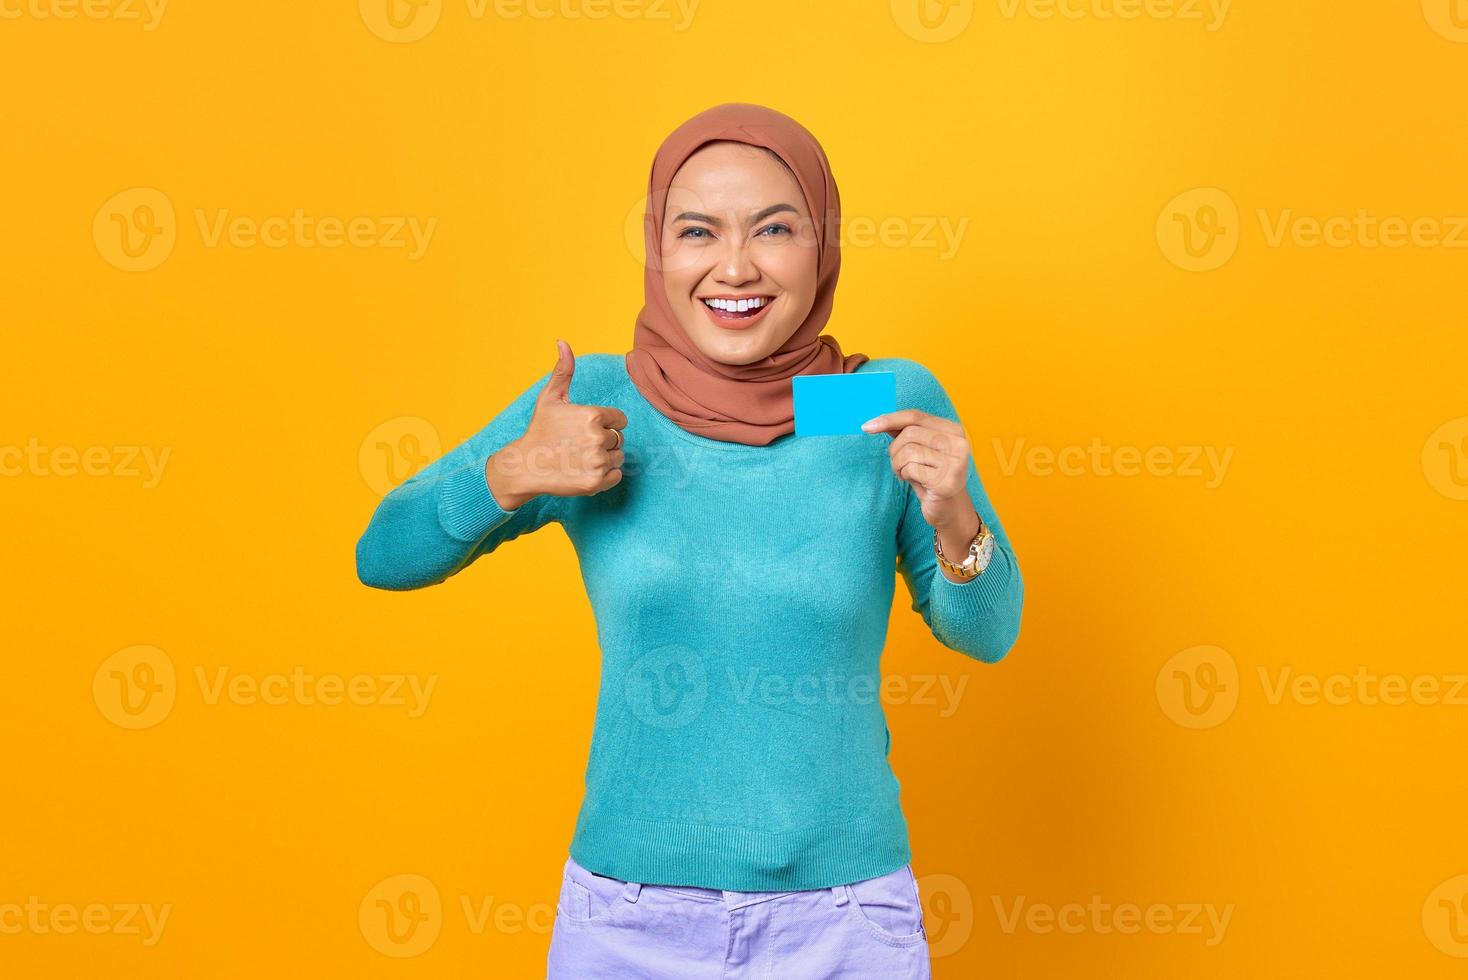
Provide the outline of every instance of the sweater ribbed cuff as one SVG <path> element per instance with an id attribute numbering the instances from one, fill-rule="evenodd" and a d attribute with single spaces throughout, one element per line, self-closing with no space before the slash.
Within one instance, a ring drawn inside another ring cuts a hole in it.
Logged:
<path id="1" fill-rule="evenodd" d="M 1013 568 L 1004 554 L 996 548 L 989 565 L 981 575 L 962 583 L 951 582 L 937 567 L 934 571 L 934 579 L 929 596 L 930 606 L 934 615 L 944 622 L 967 622 L 972 621 L 1001 603 L 1010 589 Z"/>
<path id="2" fill-rule="evenodd" d="M 477 541 L 512 517 L 518 510 L 505 511 L 489 490 L 485 474 L 485 461 L 478 462 L 449 474 L 440 483 L 438 507 L 440 524 L 448 534 L 460 541 Z"/>

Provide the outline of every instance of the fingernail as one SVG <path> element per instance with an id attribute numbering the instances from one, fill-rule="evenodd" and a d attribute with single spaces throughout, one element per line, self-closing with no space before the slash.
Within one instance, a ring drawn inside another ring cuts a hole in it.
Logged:
<path id="1" fill-rule="evenodd" d="M 879 422 L 879 418 L 874 418 L 862 423 L 861 428 L 865 431 L 870 432 L 874 430 Z"/>

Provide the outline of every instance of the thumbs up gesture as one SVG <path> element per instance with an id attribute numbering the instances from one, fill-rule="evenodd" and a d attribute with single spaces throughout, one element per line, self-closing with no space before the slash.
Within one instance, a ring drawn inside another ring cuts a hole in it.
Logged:
<path id="1" fill-rule="evenodd" d="M 581 405 L 570 402 L 569 393 L 576 361 L 568 343 L 558 339 L 558 362 L 539 394 L 525 433 L 491 456 L 486 466 L 486 481 L 493 496 L 503 509 L 513 511 L 538 494 L 561 496 L 594 495 L 615 486 L 622 479 L 624 412 L 614 407 Z"/>

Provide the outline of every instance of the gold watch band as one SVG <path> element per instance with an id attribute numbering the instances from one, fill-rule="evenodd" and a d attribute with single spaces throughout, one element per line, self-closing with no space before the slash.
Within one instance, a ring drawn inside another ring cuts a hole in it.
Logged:
<path id="1" fill-rule="evenodd" d="M 978 531 L 970 543 L 967 554 L 960 565 L 949 560 L 942 552 L 940 539 L 936 529 L 934 535 L 934 553 L 939 566 L 950 574 L 966 579 L 975 578 L 984 571 L 988 563 L 987 559 L 992 552 L 993 535 L 980 517 Z"/>

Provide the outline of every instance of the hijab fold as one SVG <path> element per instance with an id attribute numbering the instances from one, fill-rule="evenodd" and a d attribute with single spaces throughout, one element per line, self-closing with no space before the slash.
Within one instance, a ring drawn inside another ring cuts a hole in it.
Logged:
<path id="1" fill-rule="evenodd" d="M 739 102 L 716 106 L 689 119 L 670 134 L 654 156 L 644 219 L 645 265 L 645 302 L 634 327 L 633 348 L 624 355 L 628 374 L 641 393 L 657 409 L 686 431 L 711 439 L 763 446 L 795 429 L 791 378 L 796 375 L 849 373 L 870 359 L 863 353 L 844 354 L 836 338 L 820 334 L 830 318 L 840 266 L 840 201 L 826 154 L 814 136 L 792 118 L 766 107 Z M 668 190 L 679 168 L 702 146 L 720 139 L 771 149 L 789 166 L 801 188 L 818 237 L 818 281 L 814 301 L 805 319 L 779 349 L 758 361 L 743 365 L 724 364 L 706 357 L 688 338 L 667 299 L 661 268 L 661 236 Z"/>

